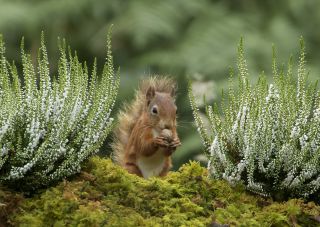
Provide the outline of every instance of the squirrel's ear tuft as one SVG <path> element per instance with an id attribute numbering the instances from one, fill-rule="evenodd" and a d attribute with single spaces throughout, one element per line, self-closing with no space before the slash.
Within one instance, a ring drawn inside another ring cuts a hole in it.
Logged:
<path id="1" fill-rule="evenodd" d="M 150 86 L 147 91 L 146 94 L 146 99 L 149 104 L 150 102 L 154 97 L 155 95 L 155 88 L 152 86 Z"/>

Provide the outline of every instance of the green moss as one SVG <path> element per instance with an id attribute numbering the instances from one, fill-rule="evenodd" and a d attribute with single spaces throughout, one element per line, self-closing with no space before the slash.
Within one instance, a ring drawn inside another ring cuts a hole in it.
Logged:
<path id="1" fill-rule="evenodd" d="M 319 224 L 313 218 L 320 213 L 320 207 L 311 202 L 307 204 L 300 200 L 291 200 L 285 203 L 274 203 L 269 199 L 265 199 L 246 193 L 242 187 L 231 188 L 225 181 L 210 180 L 207 176 L 207 171 L 197 163 L 193 162 L 183 166 L 178 172 L 173 172 L 163 179 L 157 178 L 145 180 L 128 173 L 120 167 L 115 165 L 108 159 L 94 157 L 87 165 L 81 175 L 71 181 L 65 181 L 32 198 L 24 199 L 19 208 L 9 217 L 12 224 L 22 226 L 206 226 L 211 223 L 229 224 L 233 226 L 289 226 L 293 225 L 312 226 Z"/>

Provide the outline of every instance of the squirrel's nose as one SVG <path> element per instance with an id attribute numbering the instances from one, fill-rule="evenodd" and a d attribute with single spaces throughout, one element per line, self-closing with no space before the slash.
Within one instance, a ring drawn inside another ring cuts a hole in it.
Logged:
<path id="1" fill-rule="evenodd" d="M 161 130 L 165 129 L 172 130 L 173 126 L 173 124 L 169 121 L 161 120 L 159 123 L 159 128 L 160 126 Z"/>

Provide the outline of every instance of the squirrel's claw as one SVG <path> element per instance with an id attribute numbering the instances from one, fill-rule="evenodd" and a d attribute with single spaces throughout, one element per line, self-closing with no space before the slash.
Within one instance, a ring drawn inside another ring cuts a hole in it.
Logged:
<path id="1" fill-rule="evenodd" d="M 172 148 L 175 148 L 179 146 L 181 146 L 181 142 L 180 142 L 179 138 L 175 138 L 170 144 L 171 149 Z"/>

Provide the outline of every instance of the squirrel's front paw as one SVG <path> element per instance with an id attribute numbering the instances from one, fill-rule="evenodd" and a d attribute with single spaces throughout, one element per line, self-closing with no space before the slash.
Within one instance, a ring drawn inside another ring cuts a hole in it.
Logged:
<path id="1" fill-rule="evenodd" d="M 154 144 L 161 147 L 169 147 L 170 145 L 166 139 L 165 137 L 159 136 L 155 138 L 154 139 Z"/>
<path id="2" fill-rule="evenodd" d="M 181 145 L 180 139 L 179 138 L 175 138 L 170 144 L 170 148 L 176 149 L 177 147 Z"/>
<path id="3" fill-rule="evenodd" d="M 176 138 L 171 141 L 173 142 L 170 142 L 169 147 L 166 148 L 164 152 L 166 156 L 168 156 L 172 155 L 175 151 L 177 147 L 181 145 L 181 143 L 179 139 L 180 138 Z"/>

